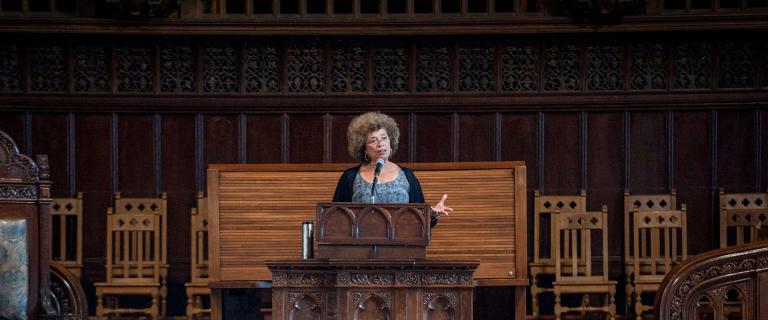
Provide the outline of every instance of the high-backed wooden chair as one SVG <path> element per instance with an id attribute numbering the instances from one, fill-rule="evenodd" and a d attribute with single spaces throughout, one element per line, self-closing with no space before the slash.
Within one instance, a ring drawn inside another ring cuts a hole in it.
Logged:
<path id="1" fill-rule="evenodd" d="M 673 188 L 669 194 L 630 194 L 630 190 L 624 189 L 624 271 L 626 276 L 625 291 L 625 299 L 627 310 L 631 310 L 633 298 L 635 291 L 633 283 L 634 265 L 634 244 L 633 246 L 634 210 L 636 209 L 640 211 L 654 211 L 677 210 L 677 205 L 676 190 Z M 641 268 L 648 268 L 650 262 L 644 260 L 640 262 Z M 645 235 L 641 234 L 641 241 L 645 241 Z"/>
<path id="2" fill-rule="evenodd" d="M 725 193 L 724 189 L 720 188 L 720 247 L 722 248 L 735 245 L 739 245 L 756 241 L 760 233 L 768 232 L 768 193 Z"/>
<path id="3" fill-rule="evenodd" d="M 167 275 L 169 266 L 167 260 L 167 218 L 168 214 L 167 209 L 167 193 L 161 193 L 160 197 L 152 198 L 123 198 L 121 192 L 115 192 L 115 205 L 114 210 L 115 214 L 131 214 L 135 213 L 140 214 L 159 214 L 160 218 L 160 257 L 161 262 L 160 269 L 160 280 L 162 284 L 161 299 L 162 297 L 160 313 L 164 317 L 166 312 L 167 282 Z"/>
<path id="4" fill-rule="evenodd" d="M 682 262 L 687 256 L 686 207 L 683 203 L 680 210 L 653 211 L 649 210 L 642 211 L 635 207 L 633 214 L 633 264 L 634 306 L 636 319 L 642 319 L 643 312 L 652 310 L 652 305 L 643 305 L 642 300 L 642 294 L 648 292 L 655 293 L 667 273 L 676 265 Z M 641 265 L 647 263 L 647 268 Z"/>
<path id="5" fill-rule="evenodd" d="M 608 241 L 607 206 L 604 205 L 600 212 L 560 212 L 554 215 L 555 279 L 554 285 L 555 303 L 555 319 L 560 320 L 563 313 L 574 311 L 585 312 L 602 312 L 607 314 L 610 319 L 615 319 L 616 310 L 615 303 L 615 295 L 617 282 L 608 279 Z M 564 307 L 561 302 L 564 294 L 572 294 L 585 295 L 581 305 L 577 307 Z M 603 295 L 602 306 L 591 306 L 588 297 L 595 294 Z M 592 265 L 595 258 L 599 258 L 600 264 L 599 269 Z M 600 244 L 596 245 L 591 242 L 596 239 L 600 239 Z"/>
<path id="6" fill-rule="evenodd" d="M 185 284 L 187 296 L 187 301 L 186 314 L 188 319 L 194 319 L 200 316 L 210 315 L 210 290 L 208 286 L 208 209 L 207 198 L 203 197 L 203 192 L 197 194 L 197 208 L 191 208 L 191 281 Z"/>
<path id="7" fill-rule="evenodd" d="M 533 316 L 539 316 L 540 312 L 539 301 L 540 295 L 547 292 L 553 292 L 551 284 L 543 279 L 544 275 L 554 276 L 555 272 L 554 245 L 556 243 L 552 240 L 554 236 L 554 218 L 553 214 L 557 211 L 582 212 L 586 212 L 586 191 L 582 189 L 578 195 L 541 195 L 540 190 L 534 190 L 534 248 L 533 261 L 529 263 L 531 283 L 530 289 L 532 300 L 532 312 Z"/>
<path id="8" fill-rule="evenodd" d="M 53 198 L 50 208 L 52 219 L 51 230 L 52 228 L 52 259 L 65 268 L 79 279 L 83 268 L 82 259 L 83 235 L 82 221 L 83 205 L 83 196 L 82 192 L 78 192 L 75 198 Z"/>
<path id="9" fill-rule="evenodd" d="M 106 281 L 95 284 L 97 297 L 96 314 L 97 319 L 101 320 L 112 315 L 135 314 L 142 314 L 149 315 L 153 320 L 162 318 L 161 313 L 161 304 L 165 300 L 163 284 L 161 282 L 162 251 L 161 216 L 158 212 L 125 212 L 121 213 L 113 212 L 112 208 L 108 208 L 107 215 L 107 238 Z M 149 306 L 143 307 L 121 307 L 120 298 L 124 296 L 142 296 L 150 298 Z"/>

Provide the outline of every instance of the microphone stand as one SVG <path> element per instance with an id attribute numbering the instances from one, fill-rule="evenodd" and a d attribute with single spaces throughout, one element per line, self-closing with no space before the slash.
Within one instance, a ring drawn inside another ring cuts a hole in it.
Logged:
<path id="1" fill-rule="evenodd" d="M 385 162 L 385 160 L 381 159 L 381 158 L 377 160 L 377 163 L 374 172 L 374 176 L 372 184 L 371 193 L 371 203 L 375 203 L 375 192 L 376 186 L 378 182 L 378 177 L 381 170 Z"/>
<path id="2" fill-rule="evenodd" d="M 373 183 L 372 181 L 371 196 L 371 202 L 372 204 L 375 203 L 375 191 L 378 180 L 378 176 L 374 176 Z"/>

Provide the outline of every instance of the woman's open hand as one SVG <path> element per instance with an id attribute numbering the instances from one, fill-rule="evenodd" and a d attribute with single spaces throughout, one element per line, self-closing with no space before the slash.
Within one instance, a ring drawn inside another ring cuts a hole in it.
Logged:
<path id="1" fill-rule="evenodd" d="M 436 205 L 431 207 L 432 210 L 436 213 L 438 217 L 443 215 L 447 215 L 453 211 L 453 209 L 444 205 L 447 198 L 448 194 L 444 194 L 441 199 Z"/>

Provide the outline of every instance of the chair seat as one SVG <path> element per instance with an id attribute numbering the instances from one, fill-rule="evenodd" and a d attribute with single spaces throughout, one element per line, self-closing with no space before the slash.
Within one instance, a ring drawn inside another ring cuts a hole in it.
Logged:
<path id="1" fill-rule="evenodd" d="M 96 287 L 160 287 L 162 283 L 156 282 L 110 282 L 112 283 L 104 282 L 98 282 L 93 285 Z"/>
<path id="2" fill-rule="evenodd" d="M 563 281 L 555 281 L 553 284 L 556 286 L 615 286 L 617 285 L 617 281 L 609 280 L 611 281 L 581 281 L 577 282 Z"/>

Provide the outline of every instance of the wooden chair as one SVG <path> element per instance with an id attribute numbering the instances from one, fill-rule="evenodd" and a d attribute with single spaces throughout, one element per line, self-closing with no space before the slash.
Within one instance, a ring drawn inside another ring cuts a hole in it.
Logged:
<path id="1" fill-rule="evenodd" d="M 563 313 L 575 311 L 584 312 L 592 312 L 596 311 L 606 313 L 610 319 L 615 319 L 616 312 L 615 295 L 617 282 L 609 280 L 608 257 L 608 239 L 607 206 L 603 205 L 601 212 L 571 212 L 567 211 L 556 213 L 554 217 L 555 277 L 554 287 L 555 301 L 555 319 L 560 320 Z M 565 307 L 560 303 L 564 294 L 574 294 L 583 295 L 582 305 L 576 307 Z M 600 294 L 604 297 L 602 306 L 590 306 L 589 295 Z M 600 253 L 601 267 L 596 270 L 593 265 L 595 248 Z M 596 246 L 591 242 L 595 239 L 600 239 L 600 245 Z M 594 236 L 595 232 L 599 232 L 599 236 Z"/>
<path id="2" fill-rule="evenodd" d="M 50 210 L 52 217 L 52 259 L 62 266 L 79 279 L 83 268 L 82 259 L 83 233 L 83 192 L 78 192 L 75 198 L 53 198 L 51 203 Z"/>
<path id="3" fill-rule="evenodd" d="M 122 213 L 113 212 L 112 208 L 108 208 L 107 215 L 107 233 L 106 282 L 95 283 L 97 300 L 96 311 L 96 317 L 100 320 L 111 315 L 136 314 L 143 314 L 148 315 L 153 319 L 161 319 L 161 305 L 165 298 L 165 290 L 161 280 L 161 243 L 162 239 L 161 228 L 161 216 L 158 212 Z M 151 299 L 150 305 L 146 307 L 121 307 L 119 298 L 125 296 L 145 296 Z"/>
<path id="4" fill-rule="evenodd" d="M 554 218 L 553 214 L 557 211 L 582 212 L 586 212 L 586 190 L 582 189 L 578 195 L 541 195 L 540 190 L 534 190 L 534 247 L 533 262 L 529 263 L 531 284 L 530 289 L 532 301 L 532 314 L 535 318 L 540 315 L 539 299 L 540 295 L 549 292 L 554 292 L 550 283 L 544 283 L 546 279 L 542 279 L 545 275 L 554 276 L 555 272 L 554 246 L 556 242 L 552 241 L 554 234 Z"/>
<path id="5" fill-rule="evenodd" d="M 675 266 L 687 258 L 686 206 L 682 204 L 680 210 L 652 211 L 648 210 L 642 211 L 635 207 L 633 214 L 633 261 L 634 265 L 633 269 L 634 301 L 635 316 L 637 320 L 642 318 L 643 312 L 652 310 L 652 305 L 642 305 L 642 294 L 648 292 L 656 293 L 664 277 Z M 647 263 L 647 267 L 640 266 Z"/>
<path id="6" fill-rule="evenodd" d="M 162 316 L 166 315 L 167 279 L 169 265 L 167 261 L 167 203 L 167 193 L 161 193 L 160 197 L 152 198 L 123 198 L 121 192 L 115 192 L 115 206 L 114 210 L 115 214 L 159 214 L 160 218 L 160 257 L 161 262 L 160 269 L 160 280 L 162 284 L 161 298 L 162 298 L 160 311 Z"/>
<path id="7" fill-rule="evenodd" d="M 208 209 L 207 198 L 203 197 L 203 192 L 197 194 L 197 208 L 191 208 L 191 281 L 185 284 L 187 296 L 187 304 L 186 311 L 187 319 L 193 319 L 203 316 L 210 316 L 210 290 L 208 286 Z"/>
<path id="8" fill-rule="evenodd" d="M 736 193 L 726 194 L 723 188 L 720 188 L 720 247 L 723 248 L 730 246 L 754 242 L 760 238 L 760 234 L 768 231 L 768 193 Z"/>
<path id="9" fill-rule="evenodd" d="M 633 283 L 634 265 L 634 260 L 633 230 L 634 226 L 633 217 L 635 209 L 642 211 L 677 210 L 677 205 L 676 190 L 673 188 L 669 194 L 640 194 L 632 195 L 628 189 L 624 189 L 624 196 L 624 273 L 626 277 L 625 290 L 625 300 L 627 310 L 633 310 L 631 307 L 635 291 Z M 640 261 L 641 268 L 648 268 L 650 261 Z M 645 235 L 641 234 L 641 241 L 645 241 Z"/>

